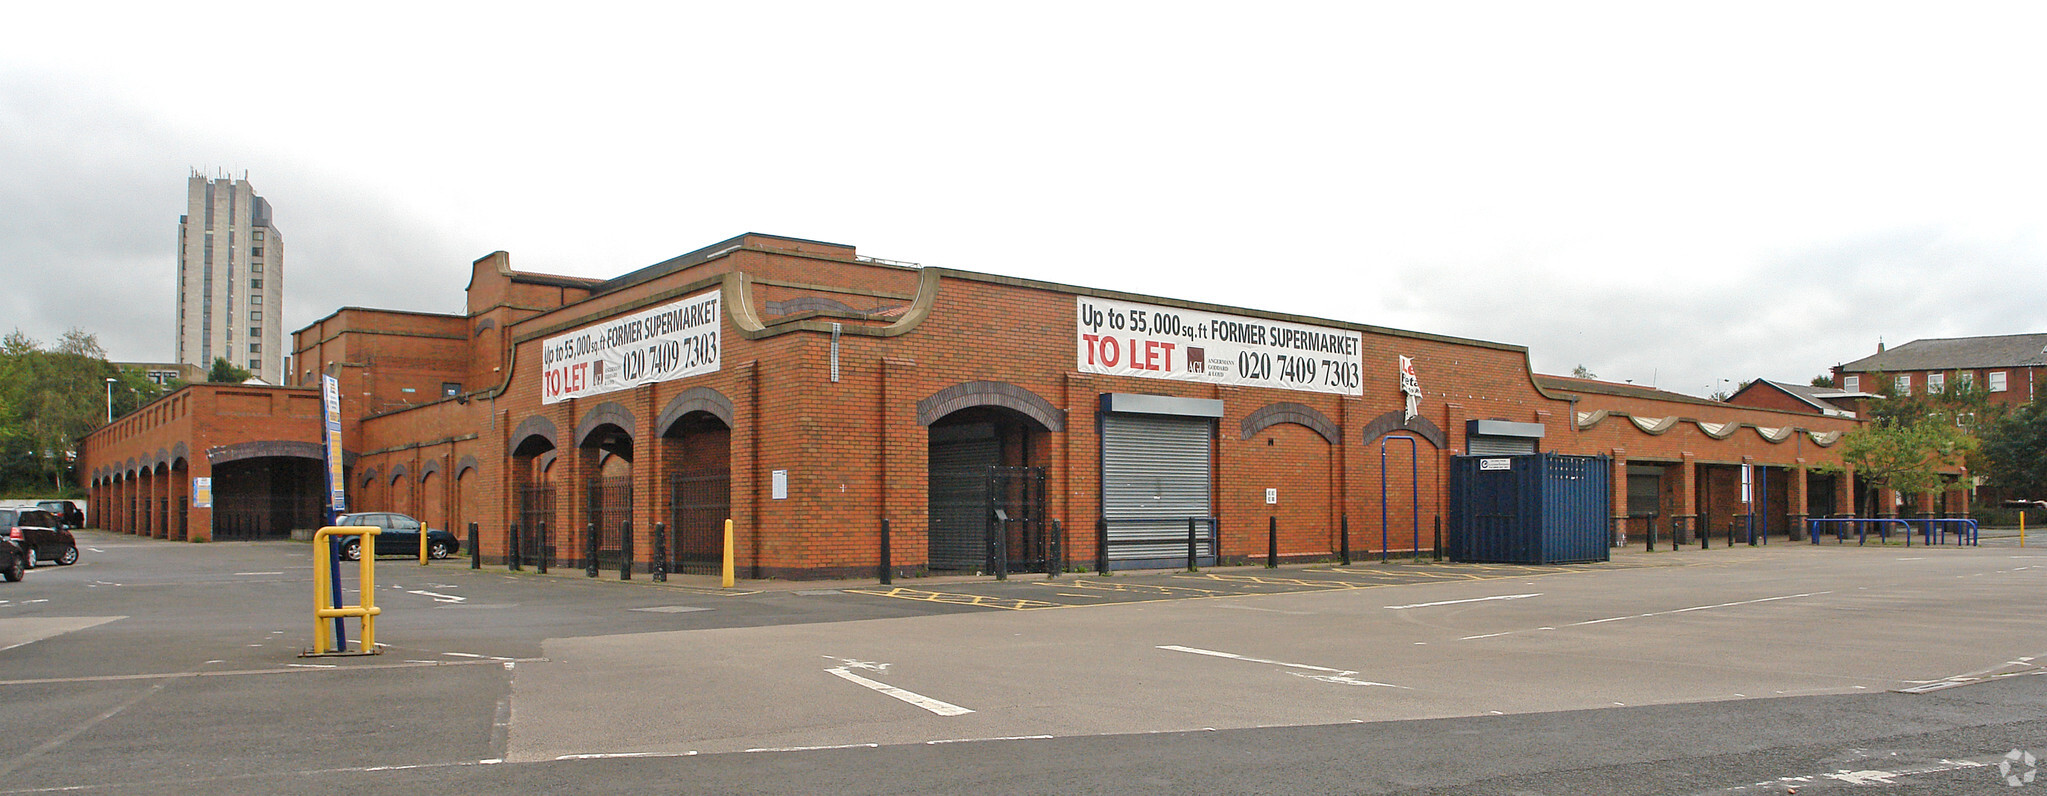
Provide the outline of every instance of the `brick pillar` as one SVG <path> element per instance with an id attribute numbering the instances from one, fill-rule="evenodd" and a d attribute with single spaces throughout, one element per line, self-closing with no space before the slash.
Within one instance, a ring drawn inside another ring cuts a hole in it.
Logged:
<path id="1" fill-rule="evenodd" d="M 1611 452 L 1612 460 L 1611 469 L 1610 499 L 1612 520 L 1610 527 L 1610 545 L 1617 547 L 1628 543 L 1629 523 L 1627 456 L 1626 448 L 1613 448 Z M 1651 518 L 1650 522 L 1656 522 L 1655 518 Z"/>
<path id="2" fill-rule="evenodd" d="M 1674 532 L 1680 535 L 1679 542 L 1690 543 L 1698 540 L 1695 534 L 1701 532 L 1698 515 L 1697 472 L 1694 453 L 1684 452 L 1681 456 L 1678 482 L 1680 501 L 1679 512 L 1676 518 L 1681 526 L 1680 530 Z"/>
<path id="3" fill-rule="evenodd" d="M 881 520 L 888 521 L 890 528 L 890 566 L 897 572 L 924 572 L 928 563 L 928 430 L 918 421 L 917 404 L 928 395 L 920 395 L 916 361 L 897 357 L 882 358 L 879 389 L 880 449 L 882 474 L 880 512 L 872 521 L 877 572 Z M 1063 472 L 1056 464 L 1062 457 L 1057 432 L 1047 441 L 1054 465 L 1048 468 L 1048 489 L 1047 513 L 1053 517 L 1063 516 Z M 1071 531 L 1070 519 L 1065 526 Z"/>
<path id="4" fill-rule="evenodd" d="M 655 522 L 665 522 L 668 515 L 667 508 L 673 497 L 665 486 L 668 471 L 664 441 L 657 426 L 662 405 L 657 396 L 659 384 L 638 387 L 628 400 L 636 418 L 637 427 L 630 430 L 634 440 L 633 483 L 634 500 L 631 515 L 633 539 L 632 546 L 635 570 L 651 572 L 654 555 L 653 535 Z"/>
<path id="5" fill-rule="evenodd" d="M 759 553 L 762 530 L 760 517 L 771 486 L 769 474 L 760 470 L 762 446 L 760 364 L 756 359 L 734 366 L 734 394 L 730 396 L 734 405 L 730 447 L 733 463 L 731 474 L 733 499 L 731 505 L 735 530 L 735 570 L 748 573 L 747 577 L 759 577 Z"/>
<path id="6" fill-rule="evenodd" d="M 1795 459 L 1790 479 L 1789 520 L 1791 525 L 1790 534 L 1791 541 L 1802 541 L 1806 530 L 1807 510 L 1809 504 L 1808 493 L 1807 464 L 1804 458 Z"/>

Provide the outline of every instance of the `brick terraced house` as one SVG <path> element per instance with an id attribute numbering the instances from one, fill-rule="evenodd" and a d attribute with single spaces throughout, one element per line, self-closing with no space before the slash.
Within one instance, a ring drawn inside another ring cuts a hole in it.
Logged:
<path id="1" fill-rule="evenodd" d="M 845 245 L 750 233 L 608 280 L 516 272 L 502 251 L 474 262 L 463 315 L 344 308 L 295 333 L 290 387 L 194 385 L 88 436 L 82 468 L 103 526 L 134 533 L 193 539 L 280 535 L 312 523 L 322 504 L 318 381 L 332 375 L 340 384 L 348 507 L 411 513 L 438 527 L 478 527 L 485 560 L 534 559 L 544 542 L 556 566 L 601 565 L 703 572 L 717 564 L 724 520 L 732 519 L 742 577 L 873 577 L 879 570 L 885 522 L 897 571 L 988 572 L 997 561 L 1024 570 L 1054 559 L 1086 565 L 1105 549 L 1114 566 L 1142 566 L 1184 556 L 1184 545 L 1157 543 L 1196 520 L 1202 559 L 1263 560 L 1269 523 L 1276 523 L 1283 561 L 1331 557 L 1347 525 L 1355 551 L 1427 547 L 1447 508 L 1452 456 L 1543 451 L 1611 456 L 1614 520 L 1717 532 L 1742 513 L 1741 470 L 1766 487 L 1759 512 L 1771 533 L 1794 533 L 1800 518 L 1853 505 L 1854 479 L 1817 474 L 1855 419 L 1737 406 L 1619 384 L 1533 375 L 1521 346 L 872 259 Z M 193 500 L 196 479 L 210 478 L 210 508 Z"/>

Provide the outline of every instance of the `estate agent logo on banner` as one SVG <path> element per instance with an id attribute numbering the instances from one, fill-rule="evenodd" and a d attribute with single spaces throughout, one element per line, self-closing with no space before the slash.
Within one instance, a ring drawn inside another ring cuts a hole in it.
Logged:
<path id="1" fill-rule="evenodd" d="M 1421 393 L 1412 358 L 1399 355 L 1400 389 L 1405 396 L 1405 420 L 1412 421 L 1419 416 L 1419 404 Z"/>

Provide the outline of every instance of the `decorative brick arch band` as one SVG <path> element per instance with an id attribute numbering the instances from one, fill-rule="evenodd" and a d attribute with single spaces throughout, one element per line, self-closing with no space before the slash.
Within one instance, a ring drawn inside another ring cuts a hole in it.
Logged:
<path id="1" fill-rule="evenodd" d="M 585 413 L 576 430 L 574 439 L 578 447 L 588 444 L 590 436 L 599 428 L 605 425 L 613 425 L 623 430 L 629 438 L 635 433 L 636 421 L 631 412 L 619 403 L 606 401 Z"/>
<path id="2" fill-rule="evenodd" d="M 1065 413 L 1049 402 L 1027 389 L 1010 383 L 989 381 L 977 381 L 958 384 L 943 389 L 918 403 L 918 423 L 929 426 L 953 412 L 980 406 L 993 406 L 1009 409 L 1036 420 L 1045 430 L 1056 432 L 1063 431 Z"/>
<path id="3" fill-rule="evenodd" d="M 730 399 L 713 389 L 704 387 L 696 387 L 683 392 L 672 399 L 659 415 L 655 427 L 657 435 L 666 435 L 670 429 L 686 415 L 693 412 L 703 412 L 716 417 L 729 428 L 733 427 L 733 406 Z"/>
<path id="4" fill-rule="evenodd" d="M 239 443 L 211 448 L 206 453 L 209 462 L 215 466 L 236 461 L 258 458 L 294 458 L 324 460 L 326 453 L 325 447 L 319 443 L 309 442 L 274 440 Z M 353 459 L 353 454 L 344 454 L 345 463 Z"/>
<path id="5" fill-rule="evenodd" d="M 185 442 L 181 441 L 173 446 L 170 451 L 170 459 L 175 469 L 179 461 L 185 461 L 189 462 L 189 450 Z"/>
<path id="6" fill-rule="evenodd" d="M 406 464 L 400 463 L 392 468 L 389 479 L 392 484 L 395 484 L 406 476 L 409 472 Z"/>
<path id="7" fill-rule="evenodd" d="M 458 480 L 466 473 L 479 467 L 478 460 L 472 455 L 464 455 L 459 461 L 456 467 L 455 476 Z"/>
<path id="8" fill-rule="evenodd" d="M 1329 443 L 1334 444 L 1340 441 L 1341 433 L 1339 426 L 1318 410 L 1303 404 L 1288 402 L 1274 402 L 1253 412 L 1242 421 L 1241 439 L 1250 440 L 1257 434 L 1273 426 L 1286 423 L 1301 425 L 1315 431 Z"/>
<path id="9" fill-rule="evenodd" d="M 1428 441 L 1438 449 L 1448 449 L 1448 438 L 1441 428 L 1424 416 L 1418 416 L 1411 421 L 1406 420 L 1405 411 L 1396 410 L 1385 413 L 1366 424 L 1363 430 L 1363 440 L 1368 443 L 1390 433 L 1399 432 L 1407 432 Z"/>
<path id="10" fill-rule="evenodd" d="M 558 430 L 551 420 L 543 416 L 530 416 L 520 423 L 508 439 L 507 457 L 512 456 L 529 438 L 538 437 L 545 441 L 551 448 L 560 449 Z"/>
<path id="11" fill-rule="evenodd" d="M 439 459 L 433 459 L 428 461 L 422 466 L 419 478 L 419 482 L 425 482 L 428 476 L 441 471 L 442 467 Z"/>
<path id="12" fill-rule="evenodd" d="M 376 481 L 378 475 L 378 471 L 375 467 L 371 467 L 361 474 L 359 487 L 367 487 Z"/>

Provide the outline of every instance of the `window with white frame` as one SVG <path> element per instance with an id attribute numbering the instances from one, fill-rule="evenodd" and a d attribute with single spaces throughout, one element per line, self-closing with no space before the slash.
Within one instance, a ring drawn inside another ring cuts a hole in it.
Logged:
<path id="1" fill-rule="evenodd" d="M 1988 373 L 1988 390 L 1991 392 L 2003 392 L 2007 390 L 2007 376 L 2006 372 L 2000 371 L 1992 371 Z"/>
<path id="2" fill-rule="evenodd" d="M 1974 386 L 1974 375 L 1973 371 L 1960 371 L 1956 374 L 1958 386 L 1965 390 Z"/>
<path id="3" fill-rule="evenodd" d="M 1894 377 L 1893 390 L 1897 395 L 1911 395 L 1911 382 L 1909 374 L 1901 374 Z"/>
<path id="4" fill-rule="evenodd" d="M 1930 373 L 1926 375 L 1927 392 L 1930 394 L 1938 394 L 1944 392 L 1945 384 L 1945 374 L 1941 373 Z"/>
<path id="5" fill-rule="evenodd" d="M 1858 375 L 1844 375 L 1842 378 L 1841 387 L 1844 391 L 1851 392 L 1858 392 L 1860 388 Z"/>

